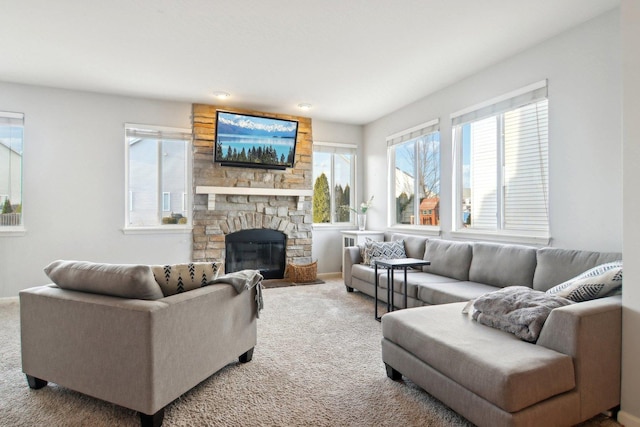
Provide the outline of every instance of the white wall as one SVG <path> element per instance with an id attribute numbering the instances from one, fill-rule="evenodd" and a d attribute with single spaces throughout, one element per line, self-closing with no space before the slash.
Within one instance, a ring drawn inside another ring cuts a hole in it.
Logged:
<path id="1" fill-rule="evenodd" d="M 622 251 L 622 214 L 621 107 L 619 10 L 614 10 L 491 67 L 473 76 L 401 109 L 366 126 L 364 130 L 365 176 L 365 194 L 376 194 L 376 210 L 371 212 L 368 219 L 371 229 L 386 229 L 387 184 L 386 163 L 386 136 L 436 118 L 441 120 L 441 220 L 444 238 L 452 228 L 452 202 L 450 190 L 452 186 L 452 148 L 450 118 L 451 113 L 544 79 L 548 79 L 550 122 L 550 226 L 553 246 L 606 251 Z"/>
<path id="2" fill-rule="evenodd" d="M 627 427 L 640 427 L 640 370 L 638 366 L 640 359 L 640 341 L 639 337 L 640 323 L 640 265 L 634 261 L 640 259 L 640 223 L 638 219 L 640 208 L 640 194 L 637 189 L 640 178 L 640 98 L 640 4 L 637 0 L 623 0 L 621 10 L 623 57 L 623 142 L 624 162 L 623 166 L 624 176 L 624 259 L 632 262 L 625 262 L 623 301 L 623 351 L 621 411 L 618 420 Z"/>
<path id="3" fill-rule="evenodd" d="M 333 273 L 341 271 L 342 257 L 341 228 L 326 226 L 321 226 L 315 225 L 313 231 L 312 259 L 318 260 L 318 273 Z M 317 120 L 313 120 L 312 124 L 313 140 L 319 142 L 324 142 L 345 143 L 358 145 L 356 187 L 361 192 L 362 184 L 363 157 L 361 149 L 362 141 L 362 126 L 342 124 Z M 360 193 L 357 197 L 363 197 Z"/>
<path id="4" fill-rule="evenodd" d="M 188 261 L 190 257 L 191 234 L 124 235 L 122 231 L 124 223 L 124 123 L 128 122 L 190 128 L 191 105 L 187 103 L 169 102 L 129 98 L 14 84 L 0 83 L 0 110 L 25 113 L 25 135 L 23 189 L 25 236 L 8 237 L 0 235 L 0 297 L 16 296 L 20 289 L 50 282 L 43 272 L 43 267 L 54 259 L 76 259 L 124 263 L 171 263 Z"/>
<path id="5" fill-rule="evenodd" d="M 25 143 L 23 187 L 25 236 L 0 236 L 0 297 L 15 296 L 22 289 L 50 282 L 43 272 L 43 267 L 55 259 L 76 259 L 118 263 L 176 263 L 189 261 L 191 256 L 191 234 L 165 234 L 141 235 L 123 234 L 125 201 L 124 122 L 190 128 L 191 104 L 106 95 L 5 83 L 0 82 L 0 111 L 25 112 Z M 338 272 L 341 265 L 339 232 L 333 230 L 314 230 L 313 257 L 319 259 L 319 272 Z M 363 131 L 360 126 L 345 125 L 314 120 L 313 129 L 315 140 L 361 144 Z"/>

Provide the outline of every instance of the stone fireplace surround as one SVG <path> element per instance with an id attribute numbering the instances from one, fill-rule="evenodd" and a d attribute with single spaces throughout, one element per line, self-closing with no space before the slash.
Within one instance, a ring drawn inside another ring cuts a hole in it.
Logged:
<path id="1" fill-rule="evenodd" d="M 282 231 L 286 236 L 286 263 L 303 264 L 311 262 L 312 234 L 312 143 L 311 122 L 309 118 L 219 107 L 194 103 L 192 112 L 193 132 L 193 155 L 194 199 L 192 261 L 219 261 L 225 263 L 225 236 L 236 231 L 262 228 Z M 213 163 L 213 153 L 215 133 L 215 117 L 217 109 L 299 121 L 294 167 L 286 170 L 254 169 L 223 166 Z"/>

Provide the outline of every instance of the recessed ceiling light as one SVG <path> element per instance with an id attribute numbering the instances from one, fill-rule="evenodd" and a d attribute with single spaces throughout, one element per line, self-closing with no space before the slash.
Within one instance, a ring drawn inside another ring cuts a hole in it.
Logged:
<path id="1" fill-rule="evenodd" d="M 213 94 L 213 96 L 219 99 L 226 99 L 230 98 L 231 95 L 229 93 L 222 91 L 214 91 Z"/>
<path id="2" fill-rule="evenodd" d="M 299 105 L 298 103 L 298 108 L 305 111 L 310 110 L 312 108 L 312 104 L 306 103 L 300 103 Z"/>

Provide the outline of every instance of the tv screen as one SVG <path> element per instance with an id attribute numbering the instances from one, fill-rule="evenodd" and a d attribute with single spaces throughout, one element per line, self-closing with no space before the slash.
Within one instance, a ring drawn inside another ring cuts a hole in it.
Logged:
<path id="1" fill-rule="evenodd" d="M 229 112 L 217 111 L 216 118 L 214 161 L 225 166 L 251 167 L 273 169 L 283 169 L 293 167 L 295 157 L 296 139 L 298 125 L 297 121 L 272 118 Z"/>

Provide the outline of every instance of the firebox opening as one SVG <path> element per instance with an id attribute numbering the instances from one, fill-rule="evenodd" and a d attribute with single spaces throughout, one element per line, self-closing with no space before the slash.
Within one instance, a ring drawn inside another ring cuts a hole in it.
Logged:
<path id="1" fill-rule="evenodd" d="M 229 273 L 247 269 L 259 270 L 265 279 L 278 279 L 284 277 L 286 257 L 286 235 L 279 231 L 267 229 L 252 229 L 250 230 L 244 230 L 229 234 L 225 237 L 225 272 Z"/>

